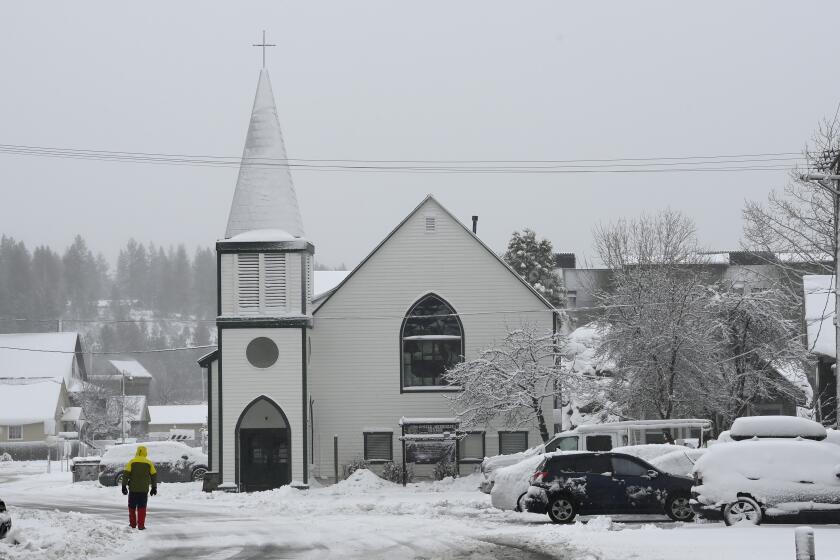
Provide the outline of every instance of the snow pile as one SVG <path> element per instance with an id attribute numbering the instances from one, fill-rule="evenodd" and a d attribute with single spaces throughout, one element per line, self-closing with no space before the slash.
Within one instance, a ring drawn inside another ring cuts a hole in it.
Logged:
<path id="1" fill-rule="evenodd" d="M 330 487 L 330 492 L 334 495 L 342 495 L 365 494 L 381 491 L 387 487 L 392 487 L 396 485 L 381 478 L 371 471 L 367 469 L 358 469 L 351 474 L 348 478 Z"/>
<path id="2" fill-rule="evenodd" d="M 605 333 L 596 323 L 590 323 L 576 329 L 568 336 L 564 351 L 565 358 L 571 362 L 566 364 L 571 372 L 589 376 L 602 375 L 615 369 L 615 363 L 611 360 L 597 356 L 597 350 Z"/>
<path id="3" fill-rule="evenodd" d="M 13 558 L 17 560 L 81 560 L 100 555 L 104 553 L 118 553 L 132 543 L 138 533 L 129 529 L 126 525 L 104 520 L 97 516 L 74 513 L 62 513 L 55 511 L 12 509 L 13 527 L 5 539 L 0 540 L 0 558 Z"/>
<path id="4" fill-rule="evenodd" d="M 504 510 L 512 510 L 516 508 L 518 499 L 522 494 L 527 492 L 530 485 L 530 479 L 545 456 L 541 454 L 529 457 L 515 464 L 499 469 L 495 472 L 494 483 L 491 493 L 491 502 L 494 507 Z"/>
<path id="5" fill-rule="evenodd" d="M 826 429 L 817 422 L 803 418 L 788 416 L 753 416 L 751 417 L 742 417 L 735 420 L 729 432 L 730 437 L 735 440 L 749 439 L 753 437 L 766 438 L 791 438 L 800 437 L 821 440 L 826 438 Z"/>
<path id="6" fill-rule="evenodd" d="M 787 511 L 797 511 L 803 509 L 815 509 L 814 504 L 837 504 L 831 507 L 840 509 L 840 480 L 837 475 L 840 471 L 840 447 L 830 443 L 798 439 L 782 439 L 750 440 L 711 447 L 697 462 L 693 471 L 702 479 L 702 484 L 694 488 L 701 503 L 709 505 L 722 505 L 734 501 L 740 492 L 748 493 L 764 505 Z"/>
<path id="7" fill-rule="evenodd" d="M 683 447 L 670 444 L 642 444 L 638 445 L 616 447 L 612 449 L 612 452 L 623 453 L 637 457 L 649 462 L 657 458 L 675 452 Z"/>
<path id="8" fill-rule="evenodd" d="M 675 451 L 657 457 L 650 460 L 650 463 L 656 468 L 667 473 L 682 476 L 691 476 L 692 471 L 696 462 L 706 451 L 705 447 L 696 449 L 690 448 L 682 448 L 678 447 Z"/>

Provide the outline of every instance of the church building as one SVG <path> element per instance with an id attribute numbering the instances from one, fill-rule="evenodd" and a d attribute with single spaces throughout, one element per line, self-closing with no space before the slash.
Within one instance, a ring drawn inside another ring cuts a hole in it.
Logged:
<path id="1" fill-rule="evenodd" d="M 209 467 L 223 488 L 241 491 L 263 490 L 289 484 L 306 487 L 314 478 L 326 483 L 344 475 L 346 465 L 363 458 L 370 465 L 410 462 L 418 475 L 429 475 L 439 460 L 451 460 L 464 472 L 470 472 L 484 456 L 520 451 L 541 442 L 536 424 L 512 429 L 501 425 L 461 430 L 448 397 L 459 389 L 445 384 L 444 370 L 461 360 L 469 359 L 505 337 L 508 330 L 526 323 L 546 331 L 560 328 L 556 310 L 430 194 L 420 202 L 339 285 L 323 294 L 313 294 L 314 242 L 307 238 L 288 166 L 259 164 L 286 160 L 287 156 L 268 73 L 264 67 L 260 74 L 226 232 L 216 245 L 218 264 L 218 349 L 199 360 L 208 378 Z"/>

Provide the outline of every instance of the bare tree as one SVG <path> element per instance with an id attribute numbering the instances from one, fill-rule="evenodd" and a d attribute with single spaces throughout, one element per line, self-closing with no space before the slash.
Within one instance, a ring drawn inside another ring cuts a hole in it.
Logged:
<path id="1" fill-rule="evenodd" d="M 764 251 L 782 258 L 771 258 L 774 264 L 797 275 L 805 271 L 813 273 L 834 274 L 833 262 L 837 246 L 835 227 L 837 219 L 837 209 L 831 193 L 817 184 L 802 179 L 802 169 L 796 168 L 791 172 L 790 182 L 781 193 L 777 191 L 771 192 L 765 204 L 748 200 L 743 213 L 745 222 L 744 231 L 748 249 Z M 821 123 L 804 151 L 805 168 L 810 171 L 830 172 L 833 160 L 840 152 L 840 119 L 836 113 L 833 118 L 826 119 Z"/>
<path id="2" fill-rule="evenodd" d="M 448 383 L 463 389 L 450 399 L 463 427 L 483 426 L 500 417 L 506 426 L 517 427 L 536 421 L 538 425 L 543 442 L 547 442 L 550 437 L 545 413 L 553 414 L 553 396 L 566 380 L 561 368 L 555 363 L 559 342 L 558 335 L 551 332 L 543 333 L 527 325 L 507 333 L 499 346 L 486 349 L 477 358 L 460 363 L 446 372 L 445 377 Z"/>
<path id="3" fill-rule="evenodd" d="M 82 408 L 85 421 L 85 431 L 91 439 L 115 437 L 119 432 L 119 421 L 108 414 L 108 401 L 120 394 L 114 388 L 106 385 L 89 382 L 85 382 L 80 391 L 72 392 L 73 403 Z"/>

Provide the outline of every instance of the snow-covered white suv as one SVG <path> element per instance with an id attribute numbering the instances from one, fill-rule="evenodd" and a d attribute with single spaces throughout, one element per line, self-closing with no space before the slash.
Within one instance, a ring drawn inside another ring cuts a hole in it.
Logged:
<path id="1" fill-rule="evenodd" d="M 711 446 L 694 466 L 694 486 L 692 490 L 692 509 L 702 517 L 709 519 L 724 519 L 727 525 L 745 523 L 759 525 L 765 516 L 769 517 L 836 512 L 840 519 L 840 446 L 826 441 L 815 441 L 802 438 L 773 438 L 761 439 L 756 438 Z"/>

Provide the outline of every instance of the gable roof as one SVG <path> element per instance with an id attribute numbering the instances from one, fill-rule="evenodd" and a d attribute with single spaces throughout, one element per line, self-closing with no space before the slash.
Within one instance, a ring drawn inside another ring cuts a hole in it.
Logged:
<path id="1" fill-rule="evenodd" d="M 120 374 L 125 373 L 125 375 L 135 378 L 152 378 L 152 376 L 140 362 L 133 358 L 123 358 L 121 359 L 110 359 L 109 362 Z"/>
<path id="2" fill-rule="evenodd" d="M 30 333 L 0 334 L 0 378 L 9 379 L 61 379 L 70 390 L 74 390 L 77 381 L 73 377 L 73 360 L 78 356 L 81 379 L 86 378 L 81 350 L 81 345 L 78 333 L 72 332 L 59 332 L 57 333 Z"/>
<path id="3" fill-rule="evenodd" d="M 432 195 L 428 194 L 421 203 L 414 208 L 353 270 L 334 288 L 326 295 L 313 312 L 313 316 L 322 308 L 355 274 L 359 270 L 419 211 L 430 201 L 434 202 L 451 220 L 459 226 L 474 240 L 491 255 L 503 267 L 526 287 L 547 309 L 552 310 L 556 309 L 550 302 L 520 276 L 474 233 L 459 220 Z"/>
<path id="4" fill-rule="evenodd" d="M 225 237 L 229 239 L 247 232 L 252 232 L 263 241 L 262 236 L 274 238 L 286 233 L 295 238 L 304 236 L 302 220 L 292 179 L 287 162 L 287 157 L 283 138 L 268 72 L 264 67 L 260 73 L 234 195 L 229 215 Z M 244 240 L 254 240 L 247 236 Z"/>

